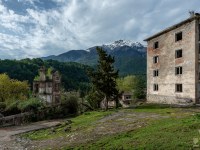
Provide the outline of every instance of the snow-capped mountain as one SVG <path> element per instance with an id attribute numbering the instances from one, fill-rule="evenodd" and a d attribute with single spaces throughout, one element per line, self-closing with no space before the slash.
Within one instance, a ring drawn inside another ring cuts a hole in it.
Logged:
<path id="1" fill-rule="evenodd" d="M 101 47 L 109 53 L 113 53 L 113 51 L 123 50 L 127 50 L 127 48 L 132 49 L 132 50 L 144 53 L 146 53 L 146 47 L 140 43 L 138 42 L 133 42 L 129 40 L 120 40 L 116 41 L 112 43 L 107 44 L 103 44 L 100 46 L 97 47 Z M 94 47 L 89 48 L 85 51 L 91 52 L 92 51 L 96 51 L 96 47 L 98 46 L 94 46 Z"/>
<path id="2" fill-rule="evenodd" d="M 103 49 L 107 51 L 107 53 L 115 57 L 115 64 L 116 68 L 120 70 L 121 74 L 128 74 L 145 73 L 146 69 L 146 47 L 140 43 L 138 42 L 134 42 L 126 40 L 119 40 L 109 44 L 103 44 L 97 47 L 102 47 Z M 94 65 L 97 63 L 98 55 L 97 57 L 96 46 L 83 50 L 72 50 L 57 56 L 53 55 L 46 57 L 41 58 L 45 60 L 51 59 L 60 61 L 65 62 L 76 62 L 85 64 L 90 65 Z"/>
<path id="3" fill-rule="evenodd" d="M 138 47 L 139 48 L 144 47 L 141 43 L 137 42 L 133 42 L 129 40 L 119 40 L 112 43 L 108 44 L 106 44 L 102 45 L 102 46 L 110 48 L 112 50 L 116 48 L 117 48 L 121 47 L 126 46 L 134 48 L 132 47 Z"/>

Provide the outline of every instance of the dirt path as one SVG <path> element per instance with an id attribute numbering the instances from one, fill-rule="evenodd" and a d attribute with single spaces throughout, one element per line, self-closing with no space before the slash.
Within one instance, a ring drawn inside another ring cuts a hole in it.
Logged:
<path id="1" fill-rule="evenodd" d="M 48 121 L 38 122 L 30 125 L 17 127 L 13 127 L 0 129 L 0 150 L 8 149 L 9 150 L 21 150 L 28 149 L 26 150 L 45 149 L 59 149 L 66 146 L 73 147 L 82 144 L 95 141 L 105 136 L 111 135 L 124 132 L 136 130 L 145 126 L 148 125 L 151 120 L 155 120 L 164 118 L 168 118 L 172 115 L 179 117 L 183 116 L 183 114 L 192 114 L 200 111 L 199 109 L 177 109 L 176 112 L 171 112 L 163 114 L 154 112 L 155 113 L 149 112 L 140 112 L 125 110 L 121 110 L 117 112 L 114 112 L 110 115 L 104 117 L 96 121 L 90 123 L 86 126 L 73 128 L 73 123 L 71 130 L 65 133 L 64 130 L 60 136 L 59 132 L 57 137 L 55 132 L 53 134 L 51 130 L 47 131 L 47 134 L 51 134 L 53 138 L 49 138 L 40 140 L 34 140 L 22 139 L 17 136 L 12 137 L 14 135 L 22 133 L 29 131 L 38 130 L 38 129 L 47 128 L 58 125 L 58 124 L 63 122 L 63 120 L 57 121 Z"/>
<path id="2" fill-rule="evenodd" d="M 30 131 L 41 129 L 48 128 L 59 125 L 61 121 L 59 120 L 52 120 L 50 121 L 43 121 L 23 126 L 18 126 L 12 127 L 0 128 L 0 150 L 23 150 L 25 149 L 21 144 L 16 141 L 15 137 L 12 136 L 23 133 Z"/>
<path id="3" fill-rule="evenodd" d="M 126 112 L 122 110 L 122 111 L 117 112 L 105 117 L 90 124 L 88 127 L 80 128 L 74 130 L 72 129 L 70 133 L 63 136 L 56 137 L 51 139 L 39 140 L 28 141 L 28 143 L 24 144 L 27 148 L 32 150 L 35 149 L 59 149 L 62 147 L 68 146 L 72 147 L 78 145 L 97 140 L 104 136 L 111 135 L 118 133 L 135 130 L 142 127 L 146 126 L 148 124 L 149 120 L 154 120 L 164 118 L 168 118 L 169 116 L 157 114 L 155 113 L 135 112 Z"/>

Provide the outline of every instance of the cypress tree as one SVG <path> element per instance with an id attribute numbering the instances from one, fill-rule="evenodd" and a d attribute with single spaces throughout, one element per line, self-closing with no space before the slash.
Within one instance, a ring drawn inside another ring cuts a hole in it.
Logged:
<path id="1" fill-rule="evenodd" d="M 106 51 L 101 48 L 97 47 L 96 49 L 99 57 L 97 68 L 97 70 L 90 73 L 92 83 L 96 90 L 103 94 L 104 96 L 104 101 L 106 111 L 108 108 L 108 101 L 111 100 L 115 100 L 116 104 L 117 107 L 118 105 L 118 93 L 119 93 L 116 87 L 116 79 L 118 76 L 118 69 L 117 72 L 114 68 L 113 64 L 115 61 L 114 57 L 111 57 L 113 56 L 107 54 Z"/>

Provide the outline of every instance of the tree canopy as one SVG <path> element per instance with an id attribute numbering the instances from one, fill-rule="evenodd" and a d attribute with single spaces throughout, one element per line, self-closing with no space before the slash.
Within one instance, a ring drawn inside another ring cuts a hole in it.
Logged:
<path id="1" fill-rule="evenodd" d="M 9 99 L 24 99 L 28 96 L 29 90 L 29 86 L 27 81 L 20 81 L 12 79 L 10 79 L 8 75 L 4 74 L 0 74 L 0 101 L 3 102 L 4 102 Z"/>
<path id="2" fill-rule="evenodd" d="M 108 109 L 108 100 L 114 99 L 118 104 L 118 91 L 116 87 L 116 79 L 118 76 L 118 71 L 115 71 L 113 64 L 115 61 L 113 56 L 107 54 L 102 48 L 97 47 L 96 49 L 99 57 L 97 68 L 94 72 L 93 70 L 90 74 L 92 82 L 94 87 L 98 92 L 103 94 L 104 96 L 105 109 Z"/>
<path id="3" fill-rule="evenodd" d="M 69 91 L 76 90 L 87 90 L 89 86 L 89 79 L 86 72 L 89 67 L 88 66 L 76 63 L 64 62 L 59 62 L 54 60 L 50 60 L 44 61 L 42 59 L 36 58 L 37 59 L 33 59 L 13 60 L 0 60 L 0 73 L 5 73 L 12 79 L 16 79 L 20 81 L 22 81 L 27 80 L 31 87 L 32 89 L 32 84 L 34 79 L 38 74 L 38 70 L 42 65 L 46 68 L 51 68 L 51 67 L 60 72 L 60 73 L 62 77 L 62 85 L 64 89 Z"/>
<path id="4" fill-rule="evenodd" d="M 141 99 L 145 98 L 146 94 L 146 76 L 138 76 L 131 75 L 127 76 L 123 78 L 118 78 L 117 81 L 117 87 L 120 92 L 129 92 L 133 93 L 133 98 L 140 99 Z"/>

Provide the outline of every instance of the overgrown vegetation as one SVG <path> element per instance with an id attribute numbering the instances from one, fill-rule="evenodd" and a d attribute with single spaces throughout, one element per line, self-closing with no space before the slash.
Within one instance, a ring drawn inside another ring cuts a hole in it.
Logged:
<path id="1" fill-rule="evenodd" d="M 74 95 L 68 93 L 66 94 L 62 93 L 62 102 L 60 107 L 55 107 L 50 108 L 44 101 L 44 100 L 38 98 L 32 97 L 28 82 L 24 81 L 19 81 L 15 79 L 10 79 L 8 75 L 4 74 L 0 74 L 0 113 L 4 115 L 5 116 L 17 114 L 25 112 L 35 112 L 36 115 L 38 110 L 39 111 L 44 111 L 44 117 L 43 119 L 47 118 L 51 119 L 52 118 L 59 118 L 64 117 L 70 114 L 75 114 L 79 113 L 79 107 L 80 103 L 79 100 L 79 96 L 78 94 Z M 45 110 L 48 109 L 48 111 Z M 77 93 L 79 92 L 74 92 Z"/>
<path id="2" fill-rule="evenodd" d="M 106 51 L 101 48 L 97 47 L 96 49 L 99 57 L 97 68 L 95 71 L 92 71 L 89 73 L 91 80 L 93 86 L 94 92 L 98 92 L 98 95 L 103 95 L 104 99 L 104 106 L 107 111 L 108 107 L 108 101 L 113 100 L 116 102 L 116 106 L 118 106 L 118 97 L 119 93 L 116 87 L 116 80 L 118 76 L 118 71 L 115 70 L 113 64 L 115 61 L 114 57 L 111 57 L 113 56 L 107 54 Z M 94 99 L 98 102 L 98 98 Z M 93 96 L 95 96 L 94 94 Z"/>
<path id="3" fill-rule="evenodd" d="M 184 118 L 173 118 L 158 120 L 153 122 L 149 125 L 143 128 L 139 129 L 135 131 L 130 131 L 125 133 L 104 137 L 96 142 L 83 145 L 76 149 L 92 149 L 90 148 L 97 149 L 101 148 L 106 149 L 192 149 L 195 144 L 193 143 L 193 139 L 195 138 L 199 139 L 200 137 L 199 131 L 200 127 L 200 120 L 199 115 L 194 115 L 196 116 L 192 116 Z"/>
<path id="4" fill-rule="evenodd" d="M 77 92 L 70 92 L 66 93 L 63 93 L 62 96 L 61 105 L 61 109 L 64 109 L 61 111 L 65 112 L 66 115 L 66 113 L 73 114 L 77 114 L 79 111 L 79 106 L 80 100 Z"/>
<path id="5" fill-rule="evenodd" d="M 81 115 L 71 119 L 72 122 L 71 127 L 71 131 L 75 131 L 74 132 L 80 129 L 81 128 L 88 128 L 91 124 L 91 123 L 96 121 L 108 115 L 109 115 L 114 111 L 108 111 L 104 112 L 100 111 L 94 111 L 92 112 L 86 112 Z M 36 131 L 31 132 L 27 133 L 21 135 L 21 137 L 26 138 L 33 140 L 51 139 L 54 138 L 62 136 L 65 136 L 69 134 L 71 132 L 66 132 L 64 131 L 66 127 L 65 122 L 59 126 L 60 127 L 55 128 L 55 132 L 52 133 L 52 129 L 47 129 Z"/>
<path id="6" fill-rule="evenodd" d="M 29 85 L 27 81 L 19 81 L 15 79 L 10 79 L 8 75 L 6 74 L 0 74 L 0 112 L 4 114 L 5 115 L 11 115 L 23 112 L 32 111 L 36 111 L 40 109 L 43 105 L 41 101 L 39 99 L 30 97 L 30 90 Z"/>
<path id="7" fill-rule="evenodd" d="M 42 65 L 46 68 L 51 68 L 51 67 L 58 71 L 59 71 L 62 76 L 62 85 L 66 90 L 70 91 L 74 90 L 78 91 L 79 90 L 88 91 L 89 89 L 89 80 L 87 76 L 87 72 L 88 66 L 77 63 L 63 62 L 59 62 L 54 60 L 50 60 L 44 61 L 41 59 L 36 58 L 38 59 L 33 59 L 13 60 L 0 60 L 0 73 L 5 73 L 12 79 L 16 79 L 20 81 L 26 81 L 26 79 L 31 86 L 32 84 L 34 79 L 38 74 L 38 68 L 39 70 Z"/>
<path id="8" fill-rule="evenodd" d="M 27 138 L 33 140 L 49 140 L 47 139 L 55 140 L 59 137 L 63 137 L 63 138 L 77 135 L 79 132 L 80 137 L 84 134 L 93 135 L 93 140 L 86 136 L 90 141 L 82 143 L 77 139 L 75 143 L 68 141 L 65 142 L 66 146 L 61 148 L 57 145 L 55 145 L 56 148 L 65 149 L 127 149 L 194 149 L 194 145 L 199 145 L 200 137 L 199 131 L 200 127 L 200 115 L 198 109 L 192 108 L 170 108 L 166 105 L 161 108 L 157 105 L 144 105 L 143 109 L 141 105 L 140 108 L 132 109 L 118 110 L 119 112 L 128 113 L 128 116 L 125 116 L 119 120 L 112 118 L 108 119 L 105 124 L 102 124 L 98 129 L 97 127 L 105 117 L 109 118 L 109 116 L 116 116 L 117 112 L 113 111 L 97 112 L 87 112 L 79 116 L 72 119 L 71 130 L 68 132 L 63 132 L 65 128 L 61 125 L 55 129 L 56 132 L 52 133 L 51 129 L 42 130 L 23 134 L 22 137 Z M 114 124 L 121 122 L 125 127 L 128 126 L 127 119 L 131 119 L 130 113 L 136 113 L 136 112 L 142 115 L 143 120 L 135 120 L 137 117 L 132 118 L 136 121 L 136 128 L 134 126 L 128 130 L 124 129 L 124 132 L 110 133 L 109 132 L 111 129 L 108 127 L 117 128 Z M 99 132 L 105 128 L 107 128 L 108 133 L 100 136 Z M 155 116 L 152 118 L 144 118 L 145 114 L 151 114 Z M 137 122 L 141 122 L 140 127 L 137 127 L 138 126 Z M 111 123 L 114 125 L 107 126 Z M 93 133 L 97 130 L 96 135 Z M 193 141 L 197 141 L 196 143 Z"/>
<path id="9" fill-rule="evenodd" d="M 29 86 L 27 82 L 25 81 L 20 81 L 12 79 L 10 79 L 8 75 L 4 74 L 0 74 L 0 102 L 5 102 L 6 104 L 6 100 L 11 99 L 19 99 L 23 100 L 26 99 L 29 93 Z"/>
<path id="10" fill-rule="evenodd" d="M 133 94 L 133 99 L 145 99 L 146 97 L 146 76 L 136 76 L 130 75 L 125 77 L 119 78 L 117 80 L 117 87 L 119 91 L 123 93 L 124 92 L 129 92 Z"/>
<path id="11" fill-rule="evenodd" d="M 36 111 L 41 109 L 45 106 L 44 105 L 40 99 L 36 98 L 29 98 L 28 100 L 20 102 L 17 106 L 18 109 L 23 112 Z"/>
<path id="12" fill-rule="evenodd" d="M 103 99 L 104 98 L 103 94 L 102 94 L 94 89 L 93 89 L 86 95 L 85 100 L 86 102 L 92 110 L 96 110 L 100 108 L 100 103 Z"/>
<path id="13" fill-rule="evenodd" d="M 8 115 L 12 115 L 24 112 L 28 112 L 33 111 L 35 112 L 44 108 L 44 105 L 40 99 L 36 98 L 29 97 L 31 98 L 28 98 L 24 100 L 13 99 L 11 100 L 6 101 L 6 105 L 5 106 L 3 110 L 2 108 L 2 113 L 7 116 Z"/>

